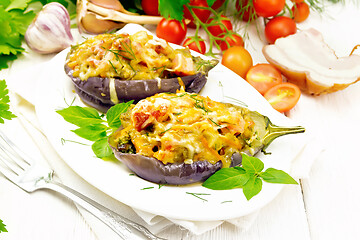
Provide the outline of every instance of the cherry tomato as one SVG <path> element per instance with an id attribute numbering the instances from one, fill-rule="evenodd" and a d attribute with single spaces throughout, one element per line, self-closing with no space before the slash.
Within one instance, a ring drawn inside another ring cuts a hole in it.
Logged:
<path id="1" fill-rule="evenodd" d="M 274 16 L 281 12 L 285 6 L 285 0 L 254 0 L 253 3 L 255 10 L 255 11 L 257 14 L 258 15 L 266 18 Z"/>
<path id="2" fill-rule="evenodd" d="M 159 16 L 160 14 L 158 8 L 159 4 L 158 0 L 142 0 L 141 3 L 142 8 L 146 15 Z"/>
<path id="3" fill-rule="evenodd" d="M 216 0 L 211 7 L 212 8 L 215 10 L 219 9 L 223 4 L 224 4 L 225 0 Z"/>
<path id="4" fill-rule="evenodd" d="M 197 42 L 190 38 L 188 38 L 184 41 L 183 45 L 184 47 L 188 47 L 190 49 L 198 52 L 202 54 L 204 54 L 206 51 L 206 47 L 205 42 L 204 40 L 200 38 L 198 42 Z M 199 48 L 200 46 L 200 50 Z"/>
<path id="5" fill-rule="evenodd" d="M 276 85 L 268 90 L 264 95 L 265 99 L 271 104 L 273 108 L 280 112 L 284 112 L 288 111 L 294 107 L 300 98 L 301 92 L 298 86 L 290 83 L 282 83 L 277 85 Z"/>
<path id="6" fill-rule="evenodd" d="M 275 40 L 281 37 L 285 37 L 292 34 L 296 33 L 297 30 L 295 21 L 292 19 L 288 17 L 282 16 L 277 16 L 279 17 L 275 17 L 268 22 L 265 27 L 265 34 L 267 41 L 271 44 L 275 42 Z"/>
<path id="7" fill-rule="evenodd" d="M 206 22 L 208 19 L 211 13 L 210 10 L 194 8 L 192 8 L 192 10 L 197 17 L 198 17 L 201 22 Z M 196 26 L 194 22 L 194 18 L 187 7 L 185 5 L 184 7 L 184 18 L 191 20 L 191 22 L 187 25 L 190 27 L 195 28 Z M 203 7 L 208 7 L 207 1 L 205 0 L 190 0 L 189 4 L 190 6 Z"/>
<path id="8" fill-rule="evenodd" d="M 235 46 L 240 46 L 244 47 L 244 42 L 242 37 L 234 33 L 234 34 L 231 35 L 226 37 L 224 41 L 221 41 L 219 45 L 221 50 L 224 51 L 230 47 Z"/>
<path id="9" fill-rule="evenodd" d="M 165 39 L 166 41 L 180 45 L 185 38 L 187 32 L 187 28 L 185 23 L 181 24 L 179 21 L 171 19 L 167 19 L 163 18 L 158 24 L 156 29 L 156 33 L 157 37 Z"/>
<path id="10" fill-rule="evenodd" d="M 242 20 L 248 22 L 249 20 L 251 21 L 257 18 L 258 17 L 252 4 L 249 4 L 248 0 L 237 0 L 236 3 L 236 8 L 238 13 L 239 13 Z"/>
<path id="11" fill-rule="evenodd" d="M 282 76 L 280 72 L 273 66 L 269 64 L 261 63 L 263 64 L 257 64 L 250 68 L 246 75 L 246 78 L 247 82 L 263 95 L 272 87 L 278 84 L 282 83 Z"/>
<path id="12" fill-rule="evenodd" d="M 304 0 L 290 0 L 294 3 L 299 3 L 304 2 Z"/>
<path id="13" fill-rule="evenodd" d="M 231 31 L 232 29 L 232 24 L 229 18 L 228 19 L 225 15 L 221 15 L 221 22 L 222 24 L 217 23 L 217 20 L 213 19 L 215 18 L 211 18 L 206 22 L 209 23 L 214 23 L 214 25 L 208 27 L 209 32 L 214 36 L 219 36 L 228 31 Z"/>
<path id="14" fill-rule="evenodd" d="M 292 8 L 293 15 L 295 22 L 299 23 L 305 21 L 308 17 L 310 13 L 309 5 L 307 3 L 303 2 L 299 3 L 296 3 Z"/>
<path id="15" fill-rule="evenodd" d="M 226 50 L 223 55 L 221 63 L 245 79 L 246 74 L 253 64 L 253 62 L 252 58 L 250 54 L 244 47 L 238 46 L 233 46 Z"/>

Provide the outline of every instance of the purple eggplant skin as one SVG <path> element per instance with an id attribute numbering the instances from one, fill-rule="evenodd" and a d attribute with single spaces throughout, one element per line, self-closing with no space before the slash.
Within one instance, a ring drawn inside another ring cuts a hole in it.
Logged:
<path id="1" fill-rule="evenodd" d="M 111 145 L 111 139 L 110 142 L 110 146 L 116 158 L 126 165 L 126 166 L 138 176 L 148 181 L 161 184 L 178 185 L 184 185 L 204 181 L 218 170 L 222 168 L 222 164 L 221 160 L 213 164 L 207 161 L 196 161 L 190 164 L 184 163 L 169 163 L 165 164 L 157 159 L 152 157 L 148 157 L 137 154 L 127 153 L 120 152 L 116 147 Z M 233 153 L 231 167 L 241 165 L 242 159 L 241 154 L 237 153 Z"/>
<path id="2" fill-rule="evenodd" d="M 222 168 L 222 162 L 218 161 L 214 165 L 207 161 L 196 161 L 190 164 L 182 163 L 171 163 L 165 164 L 153 157 L 148 157 L 137 154 L 123 153 L 117 150 L 115 147 L 111 146 L 116 158 L 118 159 L 123 163 L 132 171 L 138 176 L 142 178 L 151 182 L 162 184 L 177 185 L 184 185 L 204 181 L 213 174 L 217 171 Z"/>
<path id="3" fill-rule="evenodd" d="M 124 80 L 115 78 L 115 89 L 119 102 L 126 102 L 131 100 L 135 103 L 144 98 L 152 96 L 157 93 L 166 92 L 175 93 L 180 87 L 178 76 L 173 78 L 144 80 Z M 76 92 L 86 104 L 95 108 L 102 112 L 106 112 L 111 106 L 115 105 L 110 98 L 109 78 L 91 77 L 84 81 L 77 77 L 73 77 L 73 70 L 65 64 L 65 71 L 74 83 Z M 199 93 L 206 83 L 207 79 L 205 74 L 201 72 L 193 75 L 181 77 L 182 82 L 184 83 L 186 92 L 195 93 Z"/>

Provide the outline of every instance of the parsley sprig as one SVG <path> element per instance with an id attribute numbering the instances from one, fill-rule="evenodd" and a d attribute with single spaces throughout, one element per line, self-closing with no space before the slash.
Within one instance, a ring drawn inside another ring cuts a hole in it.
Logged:
<path id="1" fill-rule="evenodd" d="M 8 232 L 6 228 L 6 226 L 0 218 L 0 233 L 3 232 Z"/>
<path id="2" fill-rule="evenodd" d="M 282 170 L 278 170 L 274 168 L 269 168 L 263 171 L 264 167 L 264 163 L 258 158 L 249 156 L 245 154 L 242 154 L 242 167 L 223 168 L 218 171 L 208 178 L 203 184 L 204 187 L 215 190 L 228 190 L 238 188 L 242 188 L 245 196 L 248 201 L 262 190 L 263 181 L 270 183 L 291 184 L 298 184 L 291 176 Z"/>
<path id="3" fill-rule="evenodd" d="M 8 109 L 10 109 L 9 102 L 10 104 L 10 99 L 9 99 L 7 86 L 5 80 L 0 80 L 0 123 L 4 123 L 4 119 L 11 120 L 11 119 L 17 117 Z"/>
<path id="4" fill-rule="evenodd" d="M 106 115 L 100 113 L 93 108 L 88 107 L 72 106 L 56 111 L 59 114 L 68 122 L 80 127 L 72 131 L 79 136 L 90 141 L 94 142 L 92 145 L 92 149 L 95 154 L 98 158 L 107 158 L 113 155 L 112 151 L 108 143 L 108 136 L 117 129 L 121 126 L 121 121 L 119 117 L 122 113 L 126 112 L 128 108 L 132 103 L 133 101 L 118 104 L 112 107 L 108 110 Z"/>

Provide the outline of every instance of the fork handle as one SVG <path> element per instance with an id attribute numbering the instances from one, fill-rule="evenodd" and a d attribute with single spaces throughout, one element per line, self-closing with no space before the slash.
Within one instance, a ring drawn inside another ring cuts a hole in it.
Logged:
<path id="1" fill-rule="evenodd" d="M 154 240 L 165 240 L 162 238 L 158 237 L 151 233 L 148 229 L 143 226 L 136 223 L 126 218 L 103 206 L 80 193 L 58 182 L 52 181 L 44 185 L 45 188 L 50 189 L 62 194 L 81 206 L 108 226 L 124 240 L 131 239 L 130 235 L 135 234 L 132 230 L 135 229 L 140 232 L 149 239 Z"/>

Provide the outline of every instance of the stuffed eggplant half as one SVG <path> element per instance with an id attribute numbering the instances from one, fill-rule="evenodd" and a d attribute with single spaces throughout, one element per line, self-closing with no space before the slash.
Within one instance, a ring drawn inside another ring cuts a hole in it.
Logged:
<path id="1" fill-rule="evenodd" d="M 276 137 L 287 134 L 305 132 L 304 127 L 279 127 L 272 124 L 268 118 L 258 113 L 239 106 L 226 103 L 220 103 L 194 93 L 178 92 L 176 93 L 161 93 L 142 100 L 129 108 L 127 112 L 121 115 L 122 127 L 112 134 L 109 138 L 109 143 L 116 157 L 138 176 L 155 183 L 180 185 L 203 181 L 221 168 L 241 165 L 241 153 L 253 155 L 268 146 Z"/>
<path id="2" fill-rule="evenodd" d="M 133 100 L 137 101 L 161 92 L 175 92 L 183 85 L 186 91 L 198 93 L 203 87 L 207 81 L 206 76 L 209 70 L 215 66 L 218 62 L 217 60 L 205 60 L 199 57 L 193 57 L 190 53 L 189 49 L 173 49 L 165 40 L 157 39 L 143 31 L 131 35 L 125 34 L 101 34 L 89 39 L 78 45 L 72 47 L 67 57 L 65 65 L 65 72 L 72 79 L 76 90 L 81 99 L 87 104 L 105 113 L 112 106 L 118 103 Z"/>

